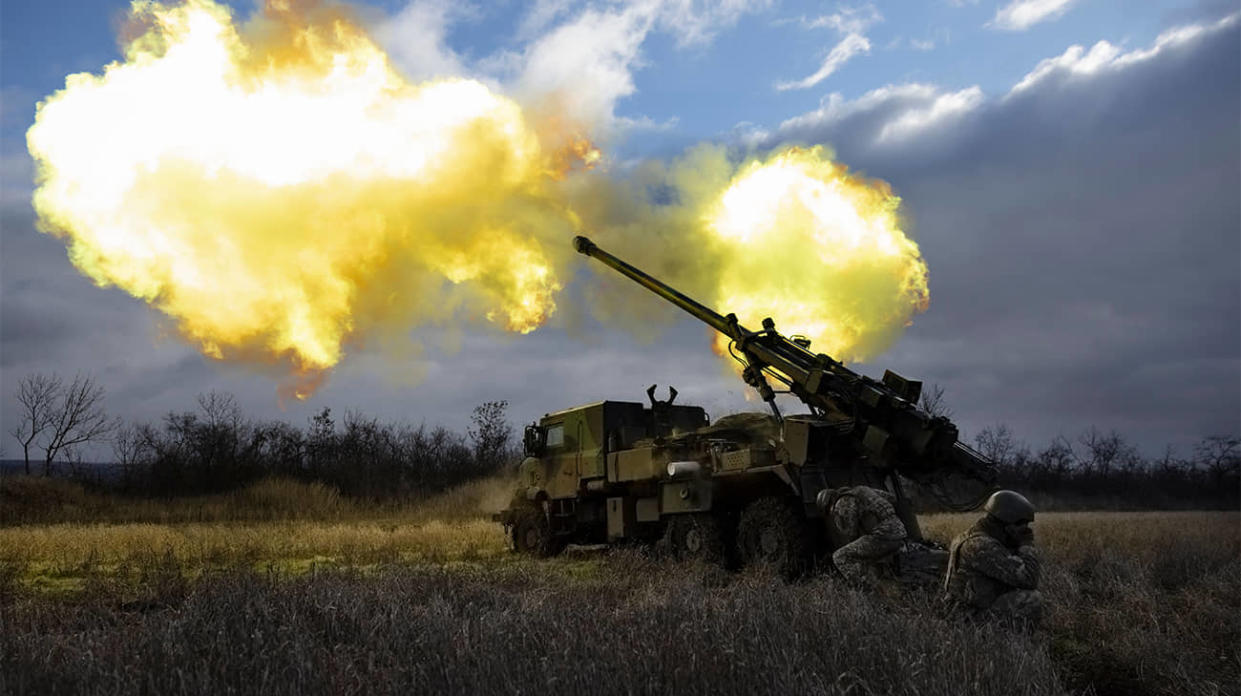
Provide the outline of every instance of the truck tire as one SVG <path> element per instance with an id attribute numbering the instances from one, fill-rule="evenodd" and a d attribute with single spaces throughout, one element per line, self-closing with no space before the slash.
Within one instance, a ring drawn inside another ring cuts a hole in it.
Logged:
<path id="1" fill-rule="evenodd" d="M 540 506 L 530 502 L 515 509 L 513 515 L 514 519 L 511 531 L 511 538 L 515 552 L 542 557 L 556 556 L 563 546 L 553 535 L 546 515 Z"/>
<path id="2" fill-rule="evenodd" d="M 725 545 L 720 522 L 710 513 L 693 513 L 670 516 L 662 543 L 675 558 L 682 561 L 693 560 L 724 566 L 726 559 Z"/>
<path id="3" fill-rule="evenodd" d="M 811 563 L 813 546 L 806 522 L 786 500 L 778 497 L 764 497 L 750 503 L 742 512 L 738 527 L 738 550 L 744 566 L 767 566 L 788 580 L 807 572 Z"/>

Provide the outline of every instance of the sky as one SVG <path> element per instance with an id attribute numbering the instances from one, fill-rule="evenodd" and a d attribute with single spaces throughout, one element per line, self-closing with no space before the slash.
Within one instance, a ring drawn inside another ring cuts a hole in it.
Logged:
<path id="1" fill-rule="evenodd" d="M 887 352 L 853 368 L 878 377 L 887 368 L 940 387 L 966 438 L 1001 422 L 1037 450 L 1059 435 L 1075 440 L 1085 429 L 1115 430 L 1153 456 L 1170 444 L 1183 455 L 1203 436 L 1241 432 L 1241 23 L 1237 3 L 1104 0 L 931 0 L 921 3 L 815 3 L 681 0 L 630 2 L 461 3 L 419 0 L 356 5 L 370 31 L 409 80 L 470 76 L 516 98 L 574 84 L 565 112 L 588 124 L 617 178 L 651 161 L 674 161 L 698 143 L 719 143 L 735 153 L 763 153 L 792 144 L 829 146 L 850 169 L 890 182 L 929 269 L 931 303 Z M 577 403 L 608 399 L 641 401 L 647 384 L 675 385 L 683 402 L 703 404 L 713 416 L 757 407 L 710 349 L 705 328 L 651 305 L 649 323 L 619 327 L 591 315 L 589 302 L 602 274 L 583 257 L 555 317 L 525 336 L 474 326 L 458 331 L 412 329 L 405 352 L 354 349 L 306 402 L 279 398 L 273 378 L 244 365 L 211 360 L 177 337 L 160 313 L 116 288 L 98 288 L 69 263 L 63 241 L 37 232 L 32 204 L 33 166 L 24 140 L 39 100 L 64 87 L 67 74 L 100 71 L 120 56 L 116 37 L 129 4 L 104 0 L 53 3 L 7 0 L 0 7 L 0 412 L 6 434 L 18 418 L 13 393 L 20 378 L 38 372 L 91 374 L 106 388 L 108 411 L 133 421 L 156 421 L 169 411 L 192 410 L 197 393 L 230 392 L 250 415 L 302 424 L 319 409 L 355 410 L 387 420 L 465 427 L 473 405 L 504 398 L 517 424 Z M 255 7 L 246 1 L 230 3 L 242 17 Z"/>

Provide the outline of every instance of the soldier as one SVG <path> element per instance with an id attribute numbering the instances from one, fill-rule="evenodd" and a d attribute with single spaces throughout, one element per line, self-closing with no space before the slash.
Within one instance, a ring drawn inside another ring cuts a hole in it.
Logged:
<path id="1" fill-rule="evenodd" d="M 875 570 L 884 564 L 890 564 L 894 556 L 901 548 L 907 536 L 906 528 L 897 515 L 892 494 L 886 491 L 864 486 L 821 490 L 816 501 L 828 524 L 831 536 L 839 545 L 832 557 L 834 565 L 845 579 L 855 584 L 867 585 L 874 581 Z"/>
<path id="2" fill-rule="evenodd" d="M 1013 491 L 1003 490 L 993 494 L 985 504 L 986 515 L 952 542 L 944 587 L 946 600 L 956 610 L 974 618 L 990 616 L 1032 628 L 1041 620 L 1042 598 L 1037 589 L 1040 577 L 1040 557 L 1033 544 L 1034 538 L 1030 525 L 1034 518 L 1034 507 L 1025 497 Z"/>

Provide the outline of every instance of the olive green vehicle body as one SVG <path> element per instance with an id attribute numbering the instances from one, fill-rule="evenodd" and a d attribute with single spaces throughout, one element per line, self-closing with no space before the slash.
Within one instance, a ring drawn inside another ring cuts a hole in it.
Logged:
<path id="1" fill-rule="evenodd" d="M 623 542 L 665 542 L 674 556 L 696 556 L 695 540 L 676 537 L 672 524 L 681 516 L 712 525 L 723 546 L 716 560 L 735 565 L 752 560 L 772 560 L 793 574 L 835 546 L 814 501 L 823 488 L 862 484 L 886 487 L 886 473 L 871 467 L 849 438 L 851 424 L 807 415 L 785 417 L 781 423 L 766 414 L 734 414 L 712 424 L 702 407 L 656 403 L 649 407 L 636 402 L 605 401 L 548 414 L 527 429 L 527 456 L 519 466 L 516 488 L 509 506 L 493 518 L 507 527 L 517 550 L 550 556 L 570 544 L 588 545 Z M 797 526 L 795 539 L 776 539 L 776 559 L 753 558 L 764 554 L 737 547 L 745 510 L 760 500 L 777 500 Z M 522 529 L 522 513 L 539 515 L 546 520 L 546 528 Z M 911 536 L 917 536 L 916 517 L 908 515 Z M 550 543 L 523 536 L 550 534 Z M 783 557 L 792 546 L 796 557 Z"/>

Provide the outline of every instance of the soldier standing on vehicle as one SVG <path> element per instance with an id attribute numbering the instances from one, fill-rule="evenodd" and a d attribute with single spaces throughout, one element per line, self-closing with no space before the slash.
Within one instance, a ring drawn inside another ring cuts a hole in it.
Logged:
<path id="1" fill-rule="evenodd" d="M 985 504 L 986 515 L 952 542 L 944 587 L 946 599 L 954 609 L 973 618 L 994 617 L 1033 628 L 1042 618 L 1042 598 L 1037 589 L 1040 578 L 1041 563 L 1030 524 L 1034 521 L 1034 506 L 1023 496 L 1013 491 L 1003 490 L 993 494 Z"/>
<path id="2" fill-rule="evenodd" d="M 875 578 L 875 572 L 883 565 L 892 563 L 892 559 L 901 548 L 907 537 L 907 530 L 896 512 L 894 496 L 889 492 L 866 486 L 856 486 L 821 490 L 816 501 L 829 526 L 829 533 L 839 546 L 832 556 L 835 567 L 847 581 L 860 585 L 869 585 Z"/>

